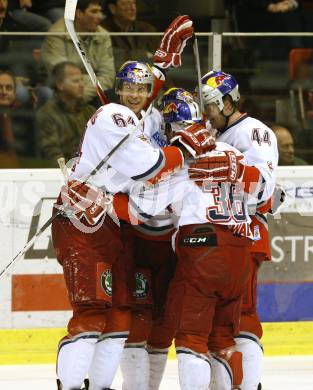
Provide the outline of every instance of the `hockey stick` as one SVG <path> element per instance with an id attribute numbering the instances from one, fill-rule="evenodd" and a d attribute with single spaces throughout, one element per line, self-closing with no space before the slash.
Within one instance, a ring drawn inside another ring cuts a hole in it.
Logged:
<path id="1" fill-rule="evenodd" d="M 79 40 L 75 30 L 74 23 L 76 8 L 77 4 L 77 0 L 66 0 L 65 5 L 64 18 L 67 29 L 78 53 L 91 80 L 96 90 L 98 96 L 103 104 L 108 104 L 109 102 L 97 78 L 90 62 L 84 50 L 80 41 Z"/>
<path id="2" fill-rule="evenodd" d="M 201 72 L 200 61 L 198 45 L 197 39 L 195 34 L 194 32 L 193 38 L 193 42 L 192 47 L 193 45 L 193 50 L 195 61 L 196 69 L 197 73 L 197 77 L 199 94 L 199 102 L 200 108 L 202 115 L 204 112 L 204 105 L 201 85 L 202 87 L 201 78 Z"/>
<path id="3" fill-rule="evenodd" d="M 67 210 L 71 210 L 71 208 L 66 206 L 61 206 L 55 214 L 47 220 L 44 224 L 30 240 L 26 244 L 18 253 L 5 267 L 0 273 L 0 280 L 6 272 L 20 259 L 24 256 L 27 251 L 29 250 L 36 240 L 51 224 L 56 217 L 62 213 L 66 213 Z M 101 160 L 97 166 L 92 170 L 82 184 L 86 183 L 90 178 L 91 176 L 95 175 L 116 151 L 118 149 L 127 141 L 132 134 L 134 134 L 143 123 L 145 119 L 150 113 L 152 109 L 152 103 L 148 108 L 137 125 L 130 132 L 126 134 L 116 146 L 109 152 L 105 158 Z"/>
<path id="4" fill-rule="evenodd" d="M 18 253 L 5 267 L 1 272 L 0 275 L 0 280 L 8 270 L 26 253 L 32 246 L 36 240 L 46 229 L 52 222 L 56 217 L 58 215 L 55 215 L 48 220 L 46 222 L 37 232 Z"/>
<path id="5" fill-rule="evenodd" d="M 69 177 L 66 164 L 65 162 L 65 158 L 63 157 L 61 157 L 57 159 L 57 164 L 58 162 L 59 167 L 64 178 L 64 179 L 66 183 Z"/>

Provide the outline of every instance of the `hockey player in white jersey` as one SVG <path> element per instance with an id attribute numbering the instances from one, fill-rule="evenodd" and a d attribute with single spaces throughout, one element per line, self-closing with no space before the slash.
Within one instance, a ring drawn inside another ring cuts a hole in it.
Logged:
<path id="1" fill-rule="evenodd" d="M 151 387 L 149 382 L 150 378 L 149 373 L 150 367 L 154 369 L 154 355 L 147 348 L 147 341 L 152 325 L 159 317 L 164 304 L 169 281 L 173 273 L 174 256 L 170 242 L 171 236 L 174 228 L 169 212 L 150 219 L 143 224 L 134 226 L 132 231 L 134 243 L 133 253 L 136 279 L 143 287 L 140 292 L 135 290 L 132 305 L 132 318 L 130 330 L 121 360 L 120 365 L 123 378 L 123 390 L 146 390 Z M 159 148 L 169 145 L 163 130 L 163 119 L 158 109 L 154 108 L 151 113 L 146 119 L 142 135 L 154 146 Z"/>
<path id="2" fill-rule="evenodd" d="M 60 381 L 59 387 L 64 390 L 79 389 L 88 372 L 90 380 L 90 390 L 100 390 L 109 388 L 114 377 L 129 328 L 129 316 L 126 310 L 119 309 L 119 306 L 109 309 L 113 301 L 118 301 L 123 293 L 123 282 L 119 283 L 111 292 L 112 267 L 123 271 L 122 276 L 126 275 L 127 254 L 121 236 L 121 231 L 111 218 L 113 209 L 119 218 L 129 220 L 125 196 L 117 194 L 112 200 L 112 194 L 126 191 L 130 182 L 142 180 L 154 183 L 183 165 L 183 155 L 180 149 L 176 147 L 153 148 L 143 136 L 143 128 L 138 124 L 142 109 L 146 106 L 153 89 L 153 79 L 149 68 L 145 64 L 133 63 L 125 66 L 117 76 L 117 90 L 121 96 L 121 102 L 131 106 L 132 110 L 123 105 L 111 104 L 101 107 L 89 121 L 81 145 L 80 152 L 67 185 L 63 187 L 56 206 L 63 204 L 72 206 L 75 212 L 71 215 L 59 215 L 54 221 L 52 227 L 53 242 L 58 260 L 62 265 L 70 299 L 73 309 L 73 315 L 68 325 L 68 335 L 60 342 L 57 365 L 57 371 Z M 185 143 L 195 155 L 207 150 L 207 134 L 201 133 L 194 126 L 182 135 L 181 141 L 186 138 Z M 138 128 L 130 141 L 121 146 L 105 165 L 90 177 L 90 173 L 117 143 L 136 125 Z M 182 46 L 187 38 L 174 34 L 177 46 L 179 39 Z M 175 54 L 169 53 L 169 59 Z M 87 176 L 89 183 L 84 183 Z M 105 211 L 111 211 L 110 216 Z"/>
<path id="3" fill-rule="evenodd" d="M 259 120 L 250 117 L 245 113 L 240 112 L 238 106 L 240 97 L 238 84 L 233 76 L 222 72 L 211 71 L 202 77 L 202 92 L 205 108 L 205 115 L 211 126 L 218 131 L 216 140 L 225 142 L 237 148 L 245 157 L 248 168 L 244 171 L 249 177 L 249 181 L 256 183 L 245 190 L 249 192 L 255 191 L 256 184 L 261 187 L 257 202 L 254 206 L 251 218 L 255 233 L 256 244 L 251 249 L 251 258 L 252 268 L 245 293 L 242 311 L 240 333 L 236 339 L 237 350 L 243 353 L 243 381 L 241 385 L 241 390 L 255 390 L 260 388 L 261 372 L 261 367 L 263 356 L 263 352 L 260 340 L 262 333 L 262 328 L 256 310 L 256 294 L 257 272 L 262 260 L 270 259 L 270 255 L 266 220 L 260 212 L 265 213 L 271 207 L 269 200 L 274 190 L 275 184 L 275 172 L 278 161 L 278 155 L 276 138 L 272 130 Z M 220 360 L 213 360 L 213 367 L 216 374 L 211 385 L 210 389 L 229 390 L 230 378 Z M 204 167 L 205 163 L 200 166 Z"/>
<path id="4" fill-rule="evenodd" d="M 177 88 L 169 91 L 163 98 L 164 107 L 163 114 L 167 122 L 172 122 L 171 125 L 175 129 L 175 122 L 181 122 L 176 126 L 186 125 L 190 119 L 199 120 L 199 116 L 195 115 L 197 111 L 197 105 L 193 103 L 192 96 L 186 91 Z M 149 342 L 149 346 L 153 354 L 151 354 L 158 365 L 159 371 L 155 370 L 150 370 L 152 374 L 150 380 L 150 389 L 158 389 L 166 361 L 167 354 L 166 349 L 170 344 L 173 334 L 161 324 L 157 329 L 157 332 L 151 335 Z M 205 169 L 198 170 L 199 163 L 191 163 L 196 168 L 192 169 L 193 180 L 198 177 L 203 179 L 203 175 L 207 174 L 212 175 L 214 171 L 214 180 L 225 180 L 225 171 L 219 172 L 215 166 L 214 157 L 211 155 L 205 159 L 205 165 L 210 161 L 211 168 L 208 170 L 206 165 Z M 241 383 L 240 370 L 240 362 L 238 356 L 229 353 L 228 359 L 232 357 L 230 364 L 233 368 L 228 371 L 232 372 L 233 369 L 233 383 Z M 237 232 L 241 231 L 244 232 L 244 227 L 248 231 L 246 223 L 236 227 Z M 217 160 L 221 161 L 224 157 L 218 155 Z M 229 164 L 228 157 L 223 161 L 227 166 L 227 160 Z M 196 195 L 194 199 L 196 206 L 197 204 Z M 218 334 L 213 337 L 218 340 Z M 216 346 L 220 345 L 216 340 L 215 342 Z M 186 102 L 191 104 L 180 104 Z"/>
<path id="5" fill-rule="evenodd" d="M 231 184 L 242 179 L 245 166 L 239 162 L 243 157 L 237 150 L 224 143 L 217 143 L 217 148 L 206 156 L 210 166 L 200 171 L 194 166 L 189 169 L 190 181 L 187 169 L 176 174 L 167 181 L 159 183 L 155 188 L 135 190 L 131 193 L 132 203 L 139 205 L 139 213 L 150 214 L 170 205 L 175 217 L 178 230 L 176 238 L 176 250 L 178 261 L 176 272 L 170 287 L 162 332 L 154 341 L 169 346 L 174 335 L 179 367 L 180 387 L 185 390 L 207 390 L 210 382 L 210 367 L 209 358 L 206 354 L 208 350 L 208 336 L 214 337 L 215 345 L 211 347 L 219 356 L 223 356 L 228 363 L 234 376 L 233 382 L 236 386 L 240 385 L 241 379 L 240 362 L 241 354 L 234 350 L 234 334 L 238 331 L 241 296 L 244 288 L 249 266 L 248 250 L 250 243 L 249 218 L 245 201 L 239 189 Z M 189 123 L 181 119 L 193 110 L 196 103 L 170 102 L 165 109 L 167 120 L 171 121 L 171 128 L 177 130 L 185 126 Z M 205 174 L 207 181 L 203 187 L 196 186 L 194 181 L 201 185 Z M 172 143 L 178 138 L 174 135 Z"/>
<path id="6" fill-rule="evenodd" d="M 117 308 L 107 309 L 111 302 L 123 302 L 125 289 L 120 279 L 118 292 L 113 289 L 113 297 L 109 285 L 111 270 L 117 263 L 120 271 L 119 277 L 126 276 L 127 267 L 122 266 L 127 261 L 127 253 L 123 249 L 120 230 L 107 215 L 104 219 L 105 209 L 91 205 L 87 210 L 79 211 L 80 221 L 61 216 L 55 219 L 52 228 L 54 245 L 58 259 L 63 267 L 74 314 L 68 325 L 69 336 L 61 342 L 58 357 L 58 374 L 64 390 L 79 388 L 89 369 L 90 389 L 95 390 L 107 388 L 112 382 L 129 329 L 129 313 L 125 310 Z M 109 151 L 125 134 L 127 128 L 138 124 L 138 119 L 134 113 L 126 107 L 114 103 L 101 107 L 88 123 L 81 149 L 80 156 L 71 175 L 68 185 L 62 191 L 58 203 L 71 203 L 71 199 L 83 198 L 85 193 L 89 192 L 91 186 L 104 189 L 112 194 L 119 192 L 127 192 L 127 185 L 137 180 L 156 182 L 166 174 L 180 168 L 183 163 L 183 155 L 179 148 L 169 147 L 154 149 L 146 140 L 141 127 L 128 144 L 120 148 L 110 160 L 110 166 L 106 165 L 84 185 L 83 181 L 90 172 Z M 114 196 L 113 206 L 118 216 L 127 214 L 126 208 L 115 200 L 121 197 Z M 100 191 L 95 200 L 104 199 L 108 204 L 110 197 Z M 203 150 L 199 146 L 204 138 L 202 133 L 200 137 L 190 133 L 190 137 L 199 139 L 198 154 Z M 78 203 L 77 207 L 84 205 L 83 201 Z"/>
<path id="7" fill-rule="evenodd" d="M 169 282 L 173 275 L 175 256 L 171 247 L 171 237 L 175 229 L 171 217 L 171 213 L 165 209 L 162 214 L 147 220 L 145 224 L 134 226 L 135 241 L 134 256 L 138 273 L 148 286 L 150 286 L 147 298 L 144 292 L 140 293 L 133 306 L 132 315 L 132 324 L 121 361 L 121 368 L 124 381 L 122 390 L 152 390 L 157 389 L 160 383 L 167 359 L 168 347 L 163 348 L 163 344 L 160 335 L 162 331 L 162 316 Z M 151 126 L 152 123 L 156 124 L 162 117 L 161 113 L 155 110 L 145 123 L 144 134 L 151 143 L 160 147 L 169 142 L 164 136 L 164 123 L 162 123 L 163 132 L 156 132 L 156 126 Z M 190 93 L 180 88 L 172 88 L 164 93 L 160 109 L 165 108 L 172 100 L 193 102 L 193 98 Z M 185 123 L 195 124 L 201 121 L 198 109 L 191 105 L 192 111 L 186 106 L 189 111 L 184 112 Z M 153 343 L 155 335 L 159 343 Z"/>

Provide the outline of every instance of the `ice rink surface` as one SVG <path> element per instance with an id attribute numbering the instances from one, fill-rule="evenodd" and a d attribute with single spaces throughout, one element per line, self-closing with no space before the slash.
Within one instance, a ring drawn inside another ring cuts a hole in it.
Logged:
<path id="1" fill-rule="evenodd" d="M 263 374 L 263 390 L 313 390 L 313 356 L 297 356 L 295 357 L 271 357 L 265 358 Z M 55 377 L 55 369 L 53 365 L 21 365 L 17 366 L 0 366 L 0 389 L 7 390 L 56 390 Z M 161 385 L 161 390 L 179 390 L 177 375 L 177 361 L 169 361 L 167 367 L 165 376 Z M 113 384 L 113 388 L 117 390 L 121 390 L 121 376 L 119 372 Z"/>

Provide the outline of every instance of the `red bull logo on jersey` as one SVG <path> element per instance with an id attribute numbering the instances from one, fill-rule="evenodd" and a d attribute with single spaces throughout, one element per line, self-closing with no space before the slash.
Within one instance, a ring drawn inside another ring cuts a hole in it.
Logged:
<path id="1" fill-rule="evenodd" d="M 169 114 L 175 112 L 173 113 L 178 113 L 178 108 L 176 104 L 172 102 L 165 106 L 163 110 L 163 114 Z"/>

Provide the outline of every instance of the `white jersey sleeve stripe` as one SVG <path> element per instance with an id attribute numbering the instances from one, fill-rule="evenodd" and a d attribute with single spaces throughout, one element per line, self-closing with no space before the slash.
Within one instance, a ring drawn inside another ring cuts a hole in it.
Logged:
<path id="1" fill-rule="evenodd" d="M 130 177 L 134 180 L 139 180 L 143 181 L 148 180 L 154 177 L 157 173 L 159 171 L 164 167 L 165 163 L 165 158 L 163 153 L 161 149 L 159 152 L 160 152 L 159 157 L 156 163 L 149 169 L 143 173 L 142 173 L 138 175 Z"/>
<path id="2" fill-rule="evenodd" d="M 141 209 L 139 205 L 134 202 L 130 196 L 129 201 L 129 205 L 131 214 L 133 215 L 142 221 L 148 220 L 152 218 L 155 215 L 151 215 L 145 212 Z"/>
<path id="3" fill-rule="evenodd" d="M 150 226 L 146 224 L 142 224 L 134 226 L 135 230 L 136 230 L 141 233 L 149 236 L 156 237 L 162 236 L 167 233 L 173 232 L 174 227 L 175 228 L 173 224 L 161 226 L 160 227 Z"/>

